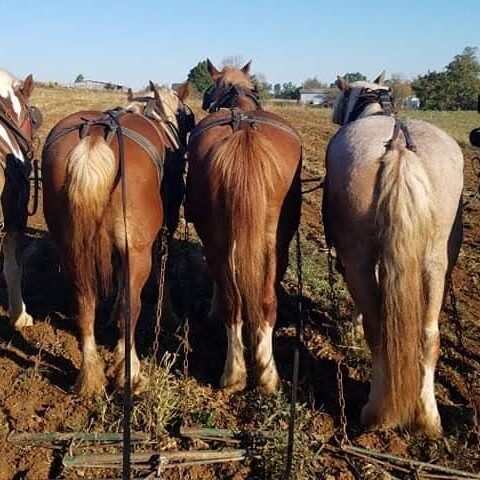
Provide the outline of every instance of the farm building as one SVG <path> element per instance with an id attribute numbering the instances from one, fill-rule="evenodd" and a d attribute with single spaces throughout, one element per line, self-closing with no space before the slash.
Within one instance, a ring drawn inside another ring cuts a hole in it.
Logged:
<path id="1" fill-rule="evenodd" d="M 403 107 L 407 109 L 417 110 L 420 109 L 420 99 L 414 96 L 410 96 L 405 99 Z"/>
<path id="2" fill-rule="evenodd" d="M 307 89 L 303 88 L 299 90 L 299 96 L 298 103 L 306 105 L 329 106 L 333 104 L 334 97 L 328 89 Z"/>
<path id="3" fill-rule="evenodd" d="M 76 88 L 82 88 L 92 90 L 103 90 L 101 89 L 113 90 L 123 92 L 128 92 L 128 87 L 121 85 L 108 82 L 93 80 L 87 79 L 80 82 L 76 82 L 72 85 Z"/>

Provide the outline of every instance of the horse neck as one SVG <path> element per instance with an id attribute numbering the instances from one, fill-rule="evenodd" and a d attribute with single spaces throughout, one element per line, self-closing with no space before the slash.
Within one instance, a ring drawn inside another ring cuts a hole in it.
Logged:
<path id="1" fill-rule="evenodd" d="M 258 108 L 257 104 L 254 101 L 254 100 L 245 95 L 240 95 L 237 99 L 235 103 L 235 107 L 239 108 L 241 110 L 246 111 L 257 110 Z"/>
<path id="2" fill-rule="evenodd" d="M 383 112 L 383 110 L 382 106 L 378 103 L 372 103 L 368 105 L 367 105 L 360 115 L 359 115 L 357 119 L 364 118 L 372 115 L 376 115 Z"/>

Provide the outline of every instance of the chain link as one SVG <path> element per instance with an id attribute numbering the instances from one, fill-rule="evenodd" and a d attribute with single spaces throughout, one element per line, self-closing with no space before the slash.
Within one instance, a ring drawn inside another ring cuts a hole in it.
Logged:
<path id="1" fill-rule="evenodd" d="M 165 227 L 161 236 L 160 247 L 157 246 L 157 258 L 156 262 L 160 264 L 158 292 L 158 296 L 156 308 L 156 313 L 153 348 L 153 356 L 156 361 L 158 358 L 160 347 L 161 320 L 163 308 L 164 290 L 166 274 L 166 266 L 168 258 L 168 233 Z"/>
<path id="2" fill-rule="evenodd" d="M 451 308 L 451 312 L 450 316 L 454 326 L 458 345 L 461 351 L 461 355 L 464 366 L 467 364 L 465 355 L 466 349 L 464 343 L 463 327 L 457 305 L 457 301 L 453 285 L 452 277 L 450 276 L 447 281 L 447 285 L 449 296 L 449 300 Z M 473 425 L 473 431 L 478 448 L 480 446 L 480 430 L 478 408 L 475 398 L 472 391 L 472 384 L 465 371 L 465 381 L 467 392 L 467 399 L 473 411 L 472 417 Z"/>
<path id="3" fill-rule="evenodd" d="M 336 374 L 338 393 L 338 399 L 340 411 L 340 425 L 341 431 L 339 437 L 339 444 L 340 448 L 344 448 L 346 444 L 350 443 L 347 432 L 347 418 L 345 412 L 346 404 L 344 394 L 343 381 L 343 377 L 341 361 L 337 359 L 336 364 L 337 369 Z"/>
<path id="4" fill-rule="evenodd" d="M 187 280 L 185 287 L 185 312 L 183 324 L 183 334 L 182 338 L 183 354 L 183 367 L 184 397 L 182 413 L 182 424 L 186 425 L 186 420 L 188 412 L 187 407 L 188 402 L 186 401 L 188 385 L 189 363 L 188 357 L 191 350 L 189 339 L 190 329 L 189 322 L 190 278 L 188 268 L 190 263 L 189 246 L 189 228 L 187 220 L 185 218 L 184 235 L 182 247 L 185 260 L 185 273 Z"/>

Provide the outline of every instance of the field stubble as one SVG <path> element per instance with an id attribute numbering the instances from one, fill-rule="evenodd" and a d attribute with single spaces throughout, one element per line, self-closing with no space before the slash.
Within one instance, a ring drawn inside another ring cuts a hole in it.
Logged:
<path id="1" fill-rule="evenodd" d="M 333 316 L 328 298 L 329 286 L 326 255 L 320 216 L 321 190 L 304 197 L 301 236 L 305 282 L 305 344 L 303 350 L 295 464 L 296 479 L 323 478 L 327 479 L 380 478 L 362 473 L 368 470 L 366 462 L 349 463 L 320 451 L 331 440 L 339 423 L 335 367 L 337 359 L 344 361 L 346 406 L 349 436 L 355 445 L 473 471 L 480 468 L 471 431 L 471 412 L 468 406 L 466 383 L 471 381 L 477 401 L 479 397 L 480 337 L 478 319 L 480 312 L 480 202 L 472 202 L 465 209 L 465 240 L 454 278 L 465 333 L 466 355 L 459 354 L 453 327 L 446 312 L 441 316 L 442 354 L 437 372 L 437 394 L 445 431 L 444 440 L 433 441 L 398 430 L 363 432 L 358 425 L 359 410 L 367 398 L 370 360 L 363 341 L 354 337 L 350 320 L 351 306 L 347 290 L 337 274 L 336 289 L 341 318 Z M 146 394 L 135 401 L 132 428 L 150 433 L 162 450 L 185 448 L 193 444 L 178 439 L 173 433 L 182 417 L 188 425 L 211 428 L 215 427 L 254 432 L 261 430 L 276 431 L 274 439 L 259 447 L 263 460 L 254 459 L 239 465 L 194 468 L 169 472 L 167 478 L 197 479 L 220 478 L 279 478 L 283 468 L 289 408 L 285 393 L 265 400 L 254 391 L 229 396 L 217 389 L 225 352 L 225 340 L 222 327 L 209 324 L 206 319 L 211 289 L 199 243 L 194 237 L 188 248 L 190 261 L 185 257 L 181 236 L 178 231 L 171 250 L 170 274 L 174 290 L 173 300 L 178 310 L 184 310 L 182 289 L 188 280 L 192 352 L 188 380 L 181 375 L 182 361 L 181 333 L 165 328 L 162 333 L 160 369 L 151 357 L 151 320 L 154 314 L 155 290 L 145 288 L 143 313 L 137 341 L 144 356 L 143 367 L 149 374 L 149 384 Z M 0 323 L 0 480 L 57 478 L 61 469 L 58 454 L 51 450 L 13 446 L 5 440 L 10 432 L 79 431 L 120 431 L 121 399 L 110 393 L 87 403 L 70 393 L 81 360 L 75 336 L 74 319 L 54 248 L 42 232 L 45 228 L 41 210 L 29 223 L 40 232 L 24 241 L 26 262 L 24 277 L 26 300 L 36 320 L 34 327 L 18 333 L 8 328 L 5 315 Z M 271 104 L 266 107 L 286 118 L 298 129 L 304 140 L 304 178 L 323 175 L 325 148 L 336 127 L 330 123 L 330 110 Z M 43 111 L 44 124 L 39 134 L 42 141 L 55 123 L 69 113 L 83 109 L 105 109 L 125 104 L 126 96 L 115 93 L 38 88 L 32 101 Z M 276 354 L 285 388 L 288 393 L 294 335 L 296 271 L 293 259 L 282 288 L 276 339 Z M 414 116 L 433 122 L 450 132 L 461 144 L 466 158 L 465 177 L 467 191 L 474 191 L 475 179 L 469 162 L 476 152 L 466 144 L 469 132 L 480 120 L 475 112 L 415 112 Z M 112 339 L 101 325 L 108 312 L 108 304 L 99 312 L 98 331 L 102 354 L 107 364 L 112 360 Z M 74 470 L 63 473 L 68 478 L 110 478 L 113 472 Z M 196 441 L 193 446 L 206 449 L 206 443 Z M 194 110 L 200 118 L 199 104 L 194 103 Z M 2 304 L 6 305 L 5 292 L 2 288 Z"/>

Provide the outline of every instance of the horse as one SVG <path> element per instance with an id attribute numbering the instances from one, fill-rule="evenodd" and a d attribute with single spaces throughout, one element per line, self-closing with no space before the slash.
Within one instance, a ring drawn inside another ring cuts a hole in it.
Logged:
<path id="1" fill-rule="evenodd" d="M 10 325 L 18 329 L 33 325 L 32 316 L 27 312 L 21 290 L 22 270 L 21 257 L 17 246 L 19 237 L 26 225 L 28 216 L 29 186 L 29 175 L 31 170 L 34 151 L 33 142 L 36 130 L 40 127 L 42 119 L 40 111 L 29 104 L 34 85 L 33 77 L 30 73 L 23 81 L 19 81 L 6 70 L 0 69 L 0 191 L 1 195 L 0 216 L 0 234 L 3 239 L 4 265 L 4 275 L 7 283 Z"/>
<path id="2" fill-rule="evenodd" d="M 326 243 L 336 251 L 338 262 L 354 301 L 372 357 L 372 377 L 369 397 L 361 412 L 361 422 L 368 428 L 404 426 L 421 431 L 432 438 L 442 435 L 442 428 L 434 391 L 434 373 L 439 354 L 440 339 L 438 324 L 446 288 L 446 282 L 457 260 L 462 239 L 463 154 L 457 143 L 442 130 L 424 121 L 398 118 L 394 115 L 389 88 L 383 85 L 383 72 L 373 83 L 362 81 L 349 84 L 339 77 L 336 82 L 340 90 L 333 112 L 333 121 L 342 126 L 329 143 L 326 156 L 326 174 L 322 208 Z"/>
<path id="3" fill-rule="evenodd" d="M 90 111 L 77 112 L 59 121 L 47 137 L 42 154 L 43 206 L 46 222 L 59 251 L 62 266 L 73 287 L 78 314 L 77 320 L 82 352 L 82 361 L 75 387 L 79 395 L 89 397 L 101 392 L 106 383 L 104 368 L 96 347 L 94 331 L 95 310 L 100 294 L 107 294 L 111 291 L 114 266 L 122 267 L 116 275 L 119 286 L 117 300 L 116 316 L 120 333 L 113 372 L 115 386 L 119 389 L 124 385 L 125 326 L 124 315 L 126 279 L 122 277 L 128 257 L 131 306 L 131 363 L 132 389 L 136 394 L 142 391 L 144 384 L 134 340 L 135 330 L 141 307 L 141 292 L 149 276 L 152 266 L 152 247 L 165 226 L 173 232 L 178 221 L 178 212 L 184 193 L 183 176 L 186 135 L 193 126 L 193 115 L 183 102 L 188 94 L 188 85 L 184 84 L 178 95 L 170 89 L 159 89 L 150 81 L 151 92 L 135 99 L 129 91 L 129 105 L 124 109 L 117 109 L 106 112 Z M 123 145 L 125 196 L 122 191 L 120 141 Z M 127 217 L 123 218 L 123 206 Z"/>
<path id="4" fill-rule="evenodd" d="M 302 161 L 302 147 L 299 135 L 284 119 L 261 109 L 259 98 L 250 78 L 250 62 L 240 69 L 227 66 L 220 71 L 207 59 L 207 67 L 214 84 L 204 94 L 203 107 L 211 113 L 196 125 L 189 138 L 186 207 L 187 220 L 192 221 L 203 244 L 206 261 L 214 281 L 214 290 L 210 314 L 211 319 L 223 319 L 226 326 L 228 342 L 227 353 L 220 385 L 229 392 L 243 390 L 247 385 L 247 374 L 242 335 L 242 326 L 245 318 L 249 327 L 250 345 L 255 368 L 254 383 L 264 393 L 274 392 L 279 387 L 279 377 L 273 356 L 272 337 L 277 315 L 277 287 L 287 268 L 289 244 L 299 225 L 301 206 L 300 172 Z"/>

